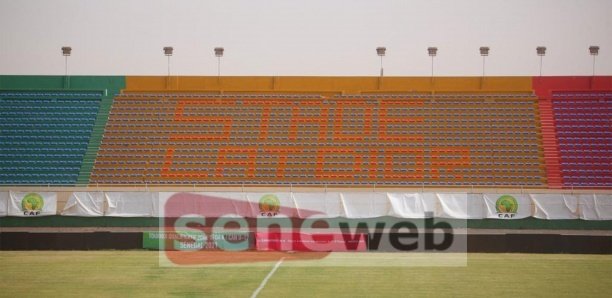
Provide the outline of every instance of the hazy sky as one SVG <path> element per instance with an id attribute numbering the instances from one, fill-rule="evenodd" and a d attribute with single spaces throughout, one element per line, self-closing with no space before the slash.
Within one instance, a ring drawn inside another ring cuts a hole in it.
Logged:
<path id="1" fill-rule="evenodd" d="M 487 75 L 537 75 L 539 62 L 534 48 L 542 44 L 548 48 L 543 70 L 544 75 L 591 75 L 592 59 L 588 52 L 589 45 L 599 45 L 601 49 L 596 61 L 596 74 L 612 76 L 612 0 L 450 0 L 446 1 L 414 0 L 273 0 L 267 1 L 245 0 L 186 1 L 158 0 L 0 0 L 0 74 L 64 74 L 64 60 L 59 49 L 65 45 L 73 46 L 73 54 L 69 59 L 69 73 L 79 75 L 164 75 L 168 64 L 161 47 L 173 45 L 172 73 L 178 75 L 216 75 L 217 66 L 213 51 L 214 46 L 223 46 L 226 50 L 222 62 L 222 75 L 346 75 L 351 76 L 378 75 L 380 62 L 375 50 L 376 46 L 387 46 L 387 55 L 384 59 L 385 75 L 402 76 L 425 76 L 430 74 L 430 61 L 426 49 L 429 45 L 440 48 L 435 63 L 436 75 L 468 76 L 481 74 L 482 60 L 478 51 L 479 46 L 491 46 L 491 52 L 486 61 Z"/>

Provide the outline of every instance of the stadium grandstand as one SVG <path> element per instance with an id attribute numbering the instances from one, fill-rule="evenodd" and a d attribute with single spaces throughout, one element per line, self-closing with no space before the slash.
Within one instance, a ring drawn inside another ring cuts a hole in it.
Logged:
<path id="1" fill-rule="evenodd" d="M 465 187 L 612 188 L 610 116 L 612 96 L 609 77 L 557 78 L 438 78 L 434 81 L 424 78 L 303 78 L 287 77 L 231 78 L 181 77 L 72 78 L 74 88 L 89 88 L 96 84 L 97 90 L 62 89 L 62 78 L 23 78 L 4 76 L 0 98 L 2 118 L 1 184 L 9 185 L 303 185 Z M 43 90 L 55 79 L 59 86 Z M 115 88 L 116 94 L 109 95 L 108 88 Z"/>
<path id="2" fill-rule="evenodd" d="M 133 248 L 160 248 L 147 242 L 149 231 L 176 223 L 163 221 L 199 209 L 207 218 L 235 214 L 249 218 L 269 218 L 281 214 L 302 223 L 311 213 L 328 218 L 444 218 L 464 220 L 460 228 L 482 230 L 475 235 L 511 231 L 592 230 L 591 239 L 576 247 L 545 242 L 542 251 L 609 253 L 611 212 L 612 164 L 612 76 L 574 77 L 207 77 L 161 76 L 0 76 L 0 169 L 0 219 L 3 249 L 46 247 L 39 233 L 50 228 L 84 228 L 112 232 L 128 227 L 130 242 L 116 233 L 95 245 L 84 237 L 69 241 L 55 241 L 52 249 Z M 529 240 L 525 247 L 491 246 L 491 241 L 473 241 L 466 248 L 470 251 L 530 251 Z M 251 234 L 250 248 L 257 249 L 263 234 Z M 47 237 L 63 237 L 61 232 Z"/>

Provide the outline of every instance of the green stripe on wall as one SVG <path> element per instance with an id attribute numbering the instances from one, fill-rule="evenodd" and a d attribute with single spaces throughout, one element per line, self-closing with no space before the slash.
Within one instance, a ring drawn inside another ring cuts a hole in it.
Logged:
<path id="1" fill-rule="evenodd" d="M 69 88 L 65 88 L 66 80 L 66 76 L 40 76 L 0 75 L 0 90 L 54 90 L 58 91 L 63 90 L 95 90 L 106 91 L 106 98 L 111 98 L 125 88 L 126 84 L 125 76 L 70 76 L 67 78 L 69 82 Z"/>

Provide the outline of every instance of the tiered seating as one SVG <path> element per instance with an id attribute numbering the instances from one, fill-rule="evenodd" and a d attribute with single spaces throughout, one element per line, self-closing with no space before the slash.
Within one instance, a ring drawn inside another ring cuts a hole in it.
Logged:
<path id="1" fill-rule="evenodd" d="M 123 94 L 116 97 L 91 178 L 91 183 L 110 184 L 160 183 L 165 184 L 321 184 L 450 186 L 454 185 L 525 186 L 545 186 L 545 182 L 536 100 L 532 95 L 374 95 L 330 97 L 291 95 L 254 95 L 216 96 L 204 94 Z"/>
<path id="2" fill-rule="evenodd" d="M 100 104 L 101 92 L 30 92 L 2 91 L 0 97 L 0 184 L 74 184 L 78 175 Z"/>
<path id="3" fill-rule="evenodd" d="M 612 92 L 582 92 L 574 93 L 564 92 L 553 94 L 553 109 L 559 146 L 563 182 L 565 187 L 612 187 L 612 121 L 610 117 L 612 113 Z"/>

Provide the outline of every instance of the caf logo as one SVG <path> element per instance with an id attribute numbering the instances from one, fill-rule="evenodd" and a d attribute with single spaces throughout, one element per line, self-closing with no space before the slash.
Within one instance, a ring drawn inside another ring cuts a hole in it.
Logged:
<path id="1" fill-rule="evenodd" d="M 23 198 L 21 202 L 21 208 L 24 215 L 29 216 L 35 216 L 40 214 L 44 206 L 44 202 L 43 197 L 36 193 L 27 193 Z"/>
<path id="2" fill-rule="evenodd" d="M 277 215 L 280 209 L 280 201 L 276 195 L 271 194 L 267 194 L 263 196 L 262 196 L 259 201 L 259 207 L 260 215 L 262 216 L 266 216 L 270 217 L 275 216 Z"/>
<path id="3" fill-rule="evenodd" d="M 518 210 L 518 204 L 517 199 L 510 195 L 502 195 L 497 199 L 496 204 L 496 209 L 499 218 L 513 218 L 516 214 Z"/>

